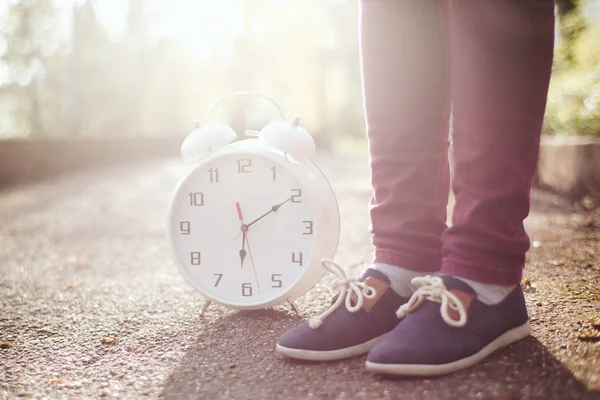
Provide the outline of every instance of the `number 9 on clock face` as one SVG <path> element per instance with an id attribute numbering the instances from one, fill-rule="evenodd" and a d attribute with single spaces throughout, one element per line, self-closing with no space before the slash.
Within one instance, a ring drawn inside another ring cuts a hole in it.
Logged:
<path id="1" fill-rule="evenodd" d="M 212 157 L 199 165 L 179 183 L 172 200 L 169 222 L 169 233 L 176 259 L 185 277 L 207 297 L 219 303 L 241 308 L 270 303 L 288 293 L 304 276 L 316 250 L 319 225 L 318 213 L 302 181 L 294 168 L 301 168 L 284 157 L 265 156 L 257 153 L 239 153 L 231 152 Z"/>

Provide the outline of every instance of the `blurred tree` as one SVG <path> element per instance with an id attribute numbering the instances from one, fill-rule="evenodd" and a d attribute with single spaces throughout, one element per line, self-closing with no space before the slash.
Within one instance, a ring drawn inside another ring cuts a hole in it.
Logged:
<path id="1" fill-rule="evenodd" d="M 7 67 L 8 73 L 4 81 L 0 83 L 0 95 L 4 98 L 3 103 L 18 105 L 6 124 L 12 131 L 19 127 L 26 127 L 25 133 L 39 134 L 45 130 L 44 121 L 42 110 L 45 105 L 42 93 L 41 82 L 47 75 L 47 60 L 56 54 L 58 47 L 52 36 L 55 26 L 53 16 L 54 11 L 52 0 L 32 0 L 27 2 L 21 1 L 13 1 L 6 6 L 5 13 L 5 23 L 0 25 L 0 34 L 6 44 L 6 50 L 2 56 L 2 60 Z"/>
<path id="2" fill-rule="evenodd" d="M 152 65 L 150 61 L 152 55 L 151 52 L 153 47 L 148 37 L 149 27 L 146 18 L 146 0 L 129 0 L 129 5 L 127 14 L 126 25 L 123 42 L 117 45 L 124 48 L 125 52 L 124 55 L 131 58 L 131 68 L 129 69 L 126 77 L 128 81 L 125 86 L 127 90 L 118 100 L 123 103 L 125 118 L 122 122 L 120 129 L 121 133 L 128 136 L 135 136 L 140 127 L 144 114 L 142 107 L 143 103 L 142 99 L 146 98 L 147 94 L 146 88 L 151 72 Z"/>
<path id="3" fill-rule="evenodd" d="M 572 35 L 568 39 L 561 42 L 555 54 L 555 70 L 553 74 L 549 90 L 544 127 L 545 133 L 551 133 L 577 135 L 600 135 L 600 16 L 586 20 L 581 11 L 576 8 L 568 11 L 561 23 L 568 27 Z"/>
<path id="4" fill-rule="evenodd" d="M 558 19 L 560 34 L 560 41 L 556 59 L 559 69 L 562 65 L 566 67 L 574 63 L 574 56 L 573 52 L 574 44 L 579 36 L 586 30 L 585 21 L 579 0 L 555 0 L 557 8 Z"/>
<path id="5" fill-rule="evenodd" d="M 563 16 L 576 9 L 577 7 L 577 1 L 575 0 L 555 0 L 555 2 L 557 7 L 558 15 Z"/>
<path id="6" fill-rule="evenodd" d="M 109 71 L 108 67 L 110 58 L 107 49 L 108 38 L 98 21 L 91 1 L 86 1 L 81 5 L 73 4 L 72 45 L 69 57 L 68 78 L 68 90 L 69 96 L 68 107 L 68 131 L 70 136 L 74 137 L 82 135 L 89 126 L 95 107 L 105 106 L 110 103 L 108 98 L 100 92 L 105 91 L 107 82 L 102 77 Z"/>

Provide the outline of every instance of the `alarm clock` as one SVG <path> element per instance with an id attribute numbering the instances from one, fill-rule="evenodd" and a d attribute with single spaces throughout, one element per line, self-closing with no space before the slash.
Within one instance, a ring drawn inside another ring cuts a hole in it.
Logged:
<path id="1" fill-rule="evenodd" d="M 259 309 L 287 302 L 298 313 L 294 300 L 309 291 L 322 277 L 326 271 L 321 264 L 322 258 L 332 258 L 337 250 L 340 231 L 340 217 L 335 193 L 325 175 L 315 163 L 315 144 L 310 134 L 300 126 L 298 118 L 287 120 L 277 103 L 268 96 L 252 92 L 237 92 L 219 99 L 214 105 L 206 120 L 209 120 L 216 105 L 229 98 L 242 95 L 252 95 L 269 99 L 278 109 L 282 119 L 269 122 L 259 131 L 245 131 L 245 138 L 239 140 L 232 128 L 223 123 L 216 122 L 199 125 L 184 140 L 180 149 L 183 162 L 195 164 L 177 184 L 172 195 L 168 215 L 167 230 L 175 261 L 183 275 L 206 299 L 201 311 L 202 316 L 211 302 L 237 309 Z"/>

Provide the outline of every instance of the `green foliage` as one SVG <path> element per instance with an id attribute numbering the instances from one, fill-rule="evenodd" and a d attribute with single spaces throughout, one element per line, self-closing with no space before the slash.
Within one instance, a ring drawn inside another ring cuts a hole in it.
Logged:
<path id="1" fill-rule="evenodd" d="M 555 64 L 560 68 L 566 68 L 574 66 L 576 62 L 576 57 L 574 53 L 574 48 L 581 35 L 585 33 L 586 29 L 586 25 L 585 20 L 581 12 L 580 8 L 577 8 L 577 4 L 573 4 L 574 9 L 569 9 L 569 11 L 558 15 L 558 21 L 560 33 L 560 44 L 556 50 L 555 57 Z"/>
<path id="2" fill-rule="evenodd" d="M 600 135 L 600 20 L 586 27 L 582 17 L 579 13 L 571 13 L 562 19 L 562 30 L 574 33 L 569 39 L 562 42 L 555 53 L 555 68 L 550 87 L 544 125 L 544 132 L 548 133 L 572 135 Z"/>

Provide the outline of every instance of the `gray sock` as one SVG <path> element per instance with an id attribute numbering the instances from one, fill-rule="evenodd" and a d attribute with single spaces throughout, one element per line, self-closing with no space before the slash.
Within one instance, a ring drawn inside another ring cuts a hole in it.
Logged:
<path id="1" fill-rule="evenodd" d="M 477 295 L 477 299 L 482 302 L 488 305 L 496 304 L 502 301 L 510 292 L 517 285 L 510 285 L 488 284 L 483 283 L 455 276 L 456 278 L 461 280 L 465 282 L 474 289 Z"/>
<path id="2" fill-rule="evenodd" d="M 410 297 L 416 289 L 411 284 L 411 280 L 415 277 L 423 276 L 428 274 L 420 271 L 415 271 L 393 265 L 382 263 L 374 263 L 372 267 L 386 275 L 390 280 L 392 289 L 401 297 Z"/>

